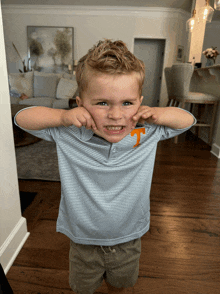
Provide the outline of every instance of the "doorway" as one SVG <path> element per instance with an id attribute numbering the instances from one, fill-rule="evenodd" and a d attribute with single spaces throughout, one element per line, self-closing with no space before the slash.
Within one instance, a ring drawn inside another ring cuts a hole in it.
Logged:
<path id="1" fill-rule="evenodd" d="M 145 63 L 145 79 L 142 94 L 144 97 L 142 105 L 146 105 L 151 107 L 155 107 L 159 106 L 160 95 L 161 89 L 162 74 L 164 58 L 165 44 L 165 39 L 154 39 L 138 38 L 134 38 L 134 55 Z"/>

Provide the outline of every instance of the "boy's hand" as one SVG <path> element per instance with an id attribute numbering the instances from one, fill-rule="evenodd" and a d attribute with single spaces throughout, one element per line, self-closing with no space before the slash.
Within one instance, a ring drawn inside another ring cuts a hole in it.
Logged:
<path id="1" fill-rule="evenodd" d="M 77 107 L 70 110 L 64 112 L 63 115 L 62 119 L 63 123 L 65 126 L 69 126 L 74 125 L 79 128 L 83 126 L 87 127 L 85 128 L 87 129 L 91 129 L 96 130 L 97 128 L 95 123 L 92 117 L 88 111 L 83 107 Z"/>
<path id="2" fill-rule="evenodd" d="M 138 123 L 144 124 L 146 122 L 150 124 L 155 123 L 157 121 L 158 117 L 157 112 L 156 114 L 156 109 L 152 107 L 144 106 L 140 106 L 140 107 L 137 112 L 133 117 L 133 120 L 136 122 L 140 122 Z"/>
<path id="3" fill-rule="evenodd" d="M 194 118 L 193 115 L 184 110 L 177 107 L 156 107 L 140 106 L 140 107 L 137 112 L 134 116 L 133 118 L 134 122 L 144 123 L 145 122 L 152 124 L 160 125 L 175 129 L 183 129 L 192 126 L 194 122 Z"/>

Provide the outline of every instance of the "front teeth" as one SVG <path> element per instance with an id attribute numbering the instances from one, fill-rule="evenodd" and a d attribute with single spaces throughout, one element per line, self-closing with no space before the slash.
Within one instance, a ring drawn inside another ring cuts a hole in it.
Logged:
<path id="1" fill-rule="evenodd" d="M 119 127 L 107 126 L 109 127 L 105 127 L 109 130 L 113 130 L 117 131 L 122 130 L 123 127 L 121 127 L 123 126 Z"/>

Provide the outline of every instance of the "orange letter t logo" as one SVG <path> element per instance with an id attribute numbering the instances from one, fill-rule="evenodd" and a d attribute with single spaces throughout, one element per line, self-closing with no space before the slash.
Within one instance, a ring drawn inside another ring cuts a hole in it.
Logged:
<path id="1" fill-rule="evenodd" d="M 136 134 L 137 136 L 137 141 L 135 145 L 132 147 L 134 148 L 138 146 L 140 142 L 141 134 L 141 133 L 145 134 L 145 128 L 137 128 L 139 129 L 135 129 L 130 133 L 132 137 L 133 136 Z"/>

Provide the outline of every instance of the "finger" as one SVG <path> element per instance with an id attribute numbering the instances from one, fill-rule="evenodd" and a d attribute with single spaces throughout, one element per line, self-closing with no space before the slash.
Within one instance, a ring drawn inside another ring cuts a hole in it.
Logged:
<path id="1" fill-rule="evenodd" d="M 134 122 L 135 121 L 138 121 L 140 118 L 142 114 L 143 113 L 140 112 L 136 113 L 133 117 Z"/>
<path id="2" fill-rule="evenodd" d="M 89 128 L 95 130 L 97 130 L 97 127 L 95 122 L 92 116 L 90 114 L 89 124 Z"/>
<path id="3" fill-rule="evenodd" d="M 88 129 L 92 129 L 96 130 L 97 128 L 95 122 L 90 114 L 87 118 L 86 116 L 87 121 L 86 122 L 86 128 Z"/>
<path id="4" fill-rule="evenodd" d="M 149 111 L 149 112 L 146 113 L 146 112 L 143 114 L 142 114 L 141 118 L 145 119 L 145 120 L 153 116 L 153 113 Z"/>
<path id="5" fill-rule="evenodd" d="M 86 117 L 82 116 L 80 119 L 80 121 L 82 125 L 82 126 L 86 127 L 87 123 L 87 121 Z"/>
<path id="6" fill-rule="evenodd" d="M 91 118 L 89 118 L 88 120 L 87 118 L 86 124 L 85 128 L 86 126 L 86 129 L 92 129 L 92 127 L 93 123 Z"/>
<path id="7" fill-rule="evenodd" d="M 79 127 L 86 126 L 87 120 L 85 116 L 83 115 L 79 115 L 81 116 L 77 116 L 76 119 L 76 123 L 77 125 L 75 126 Z"/>
<path id="8" fill-rule="evenodd" d="M 152 110 L 150 109 L 148 110 L 144 109 L 140 111 L 132 118 L 136 121 L 139 121 L 141 118 L 146 119 L 152 115 Z"/>
<path id="9" fill-rule="evenodd" d="M 140 106 L 135 115 L 134 116 L 134 120 L 138 120 L 142 114 L 146 112 L 147 110 L 152 109 L 150 107 L 146 106 Z"/>
<path id="10" fill-rule="evenodd" d="M 76 117 L 77 121 L 77 125 L 75 126 L 79 127 L 83 127 L 82 126 L 86 127 L 86 129 L 92 129 L 96 130 L 97 128 L 94 120 L 91 115 L 85 108 L 81 107 L 81 110 Z"/>
<path id="11" fill-rule="evenodd" d="M 81 128 L 83 126 L 81 122 L 79 121 L 81 120 L 76 119 L 73 124 L 74 125 L 78 128 Z"/>

